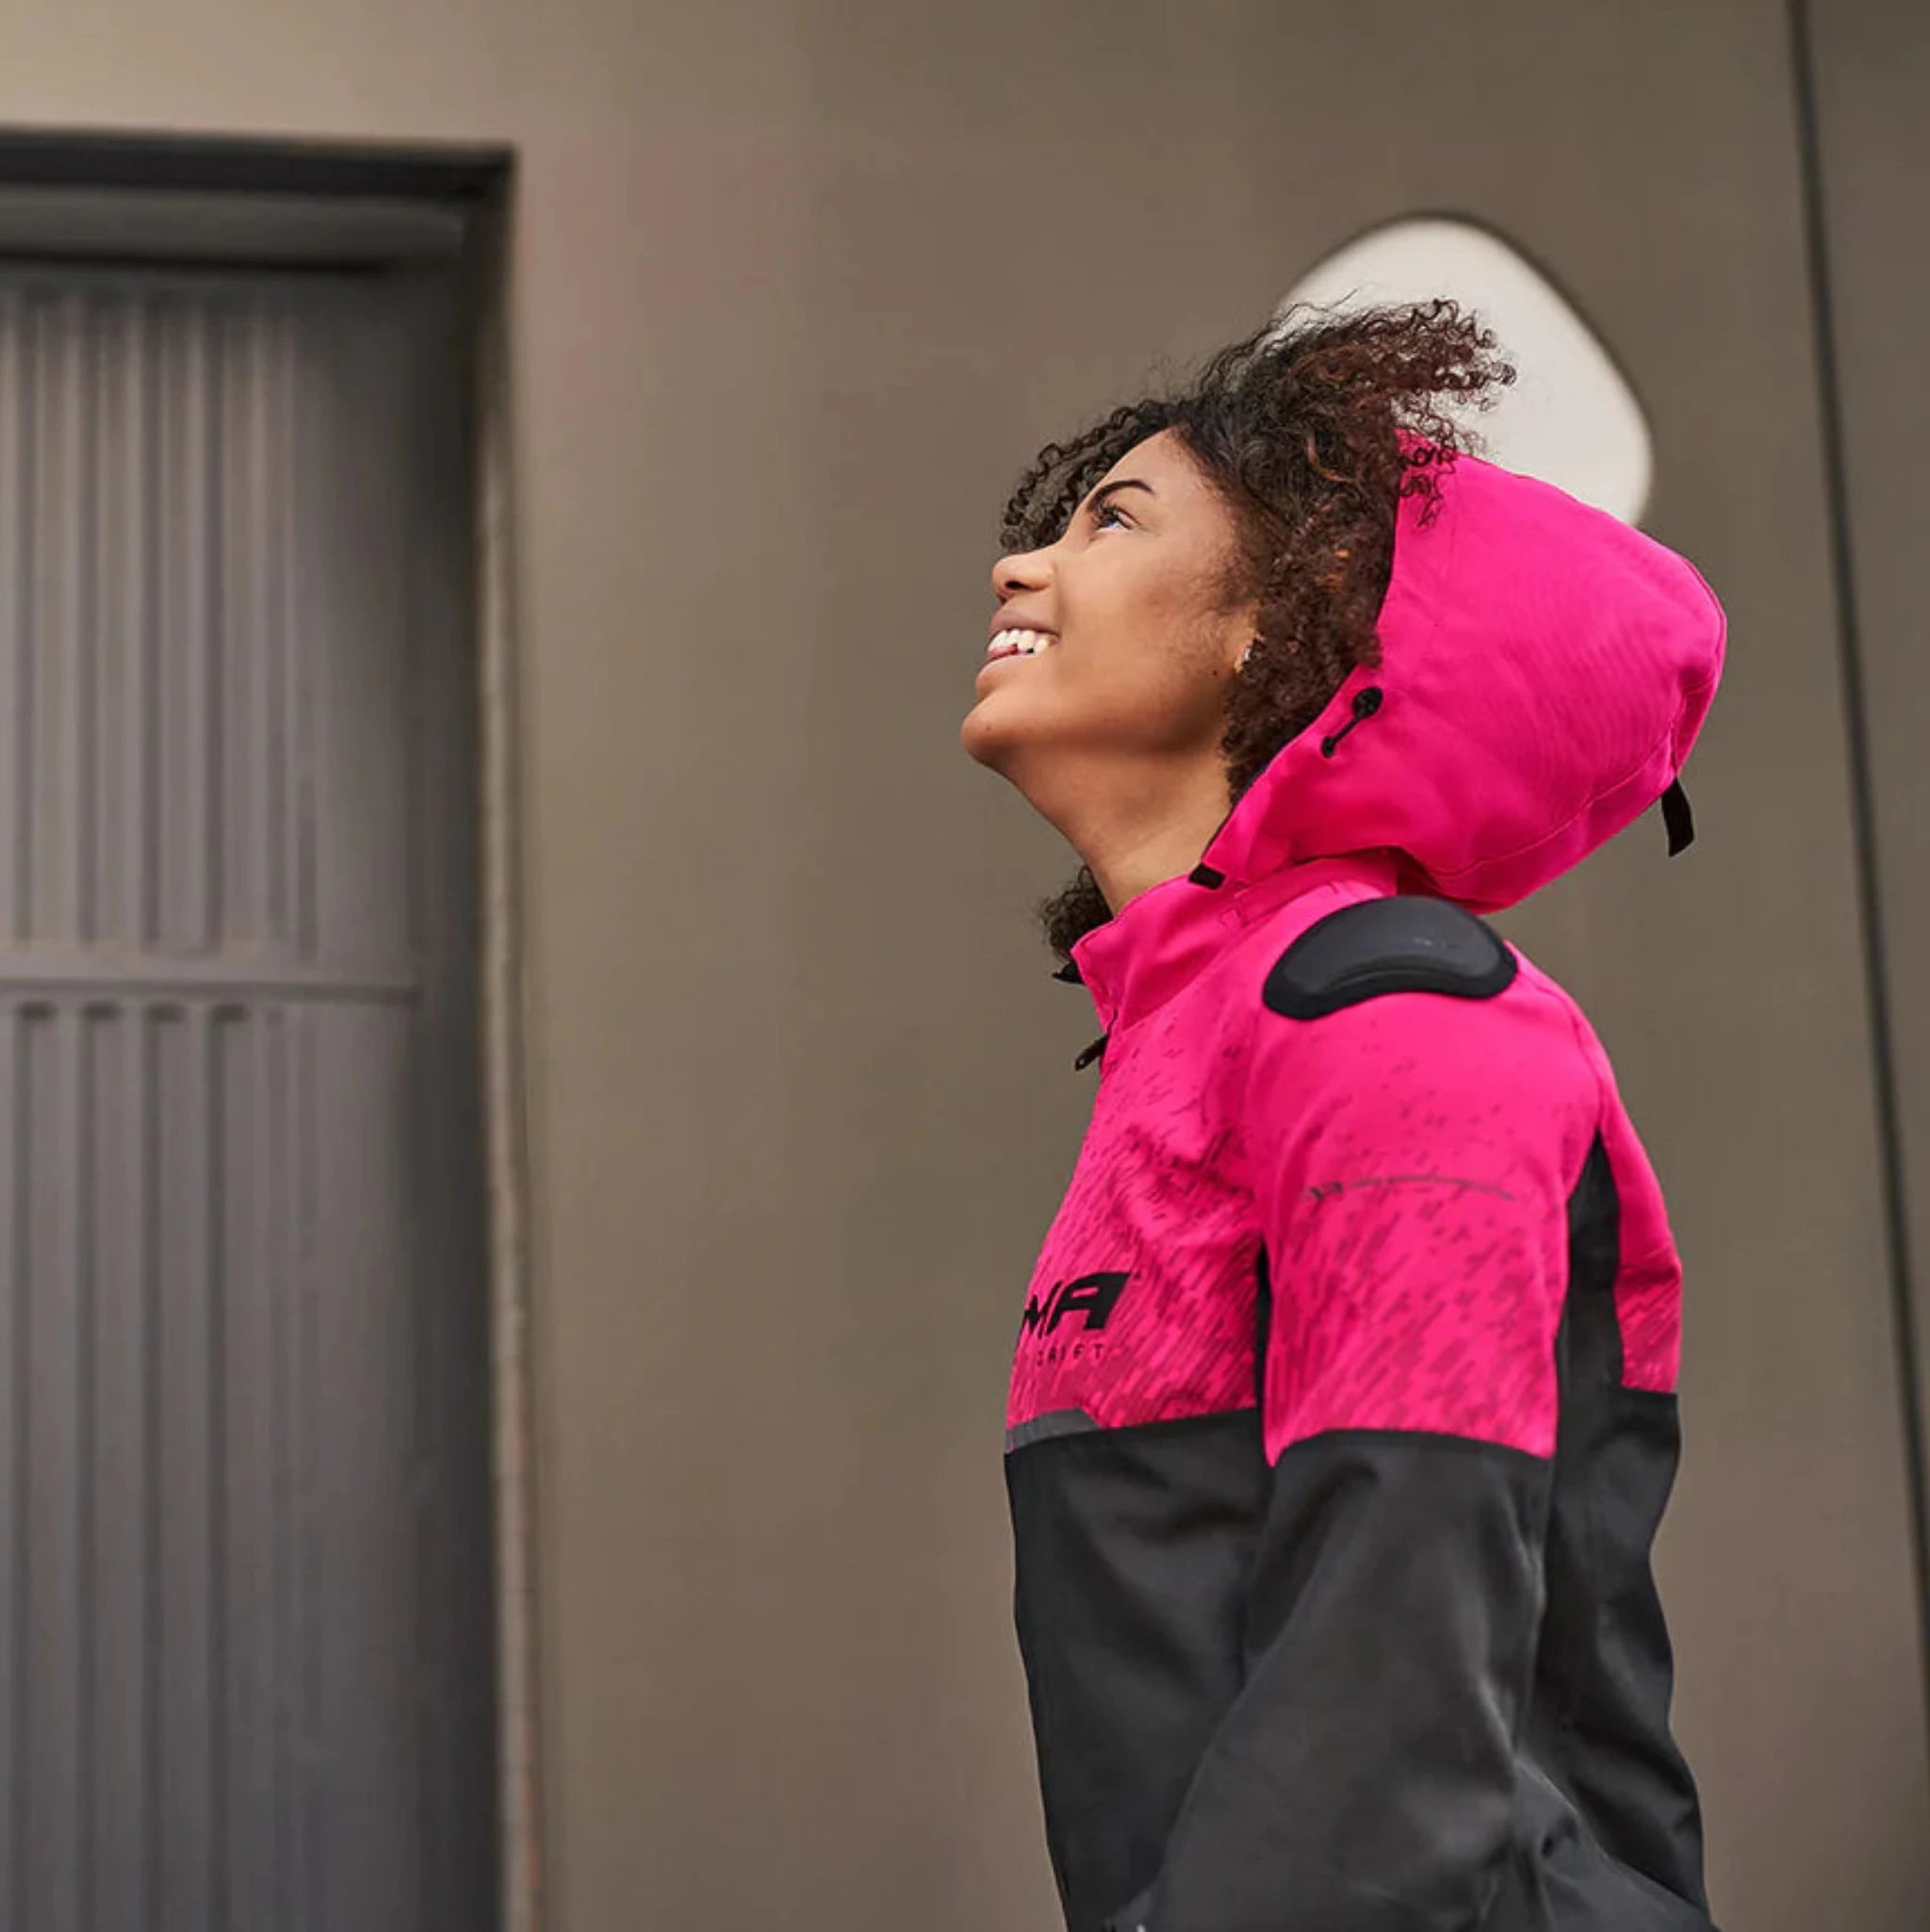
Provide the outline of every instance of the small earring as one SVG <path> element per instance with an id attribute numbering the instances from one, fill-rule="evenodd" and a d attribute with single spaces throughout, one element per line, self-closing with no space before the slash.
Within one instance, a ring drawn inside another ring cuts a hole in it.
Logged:
<path id="1" fill-rule="evenodd" d="M 1245 673 L 1254 647 L 1258 640 L 1250 641 L 1235 663 L 1235 674 Z"/>

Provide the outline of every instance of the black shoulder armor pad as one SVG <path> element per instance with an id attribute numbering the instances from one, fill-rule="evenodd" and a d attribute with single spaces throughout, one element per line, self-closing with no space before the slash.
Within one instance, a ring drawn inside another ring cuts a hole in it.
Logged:
<path id="1" fill-rule="evenodd" d="M 1445 900 L 1423 896 L 1398 896 L 1358 903 L 1324 918 L 1299 937 L 1272 967 L 1262 994 L 1268 1008 L 1295 1020 L 1314 1020 L 1385 993 L 1425 991 L 1470 999 L 1492 999 L 1514 979 L 1518 962 L 1496 933 L 1480 919 Z"/>

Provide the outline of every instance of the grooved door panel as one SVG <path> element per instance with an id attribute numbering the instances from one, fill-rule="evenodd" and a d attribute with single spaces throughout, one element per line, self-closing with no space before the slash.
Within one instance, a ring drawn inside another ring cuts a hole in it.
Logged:
<path id="1" fill-rule="evenodd" d="M 452 309 L 430 286 L 383 278 L 157 278 L 0 270 L 0 1924 L 54 1932 L 466 1928 L 489 1923 L 491 1771 L 483 1304 L 472 1054 L 464 467 Z"/>

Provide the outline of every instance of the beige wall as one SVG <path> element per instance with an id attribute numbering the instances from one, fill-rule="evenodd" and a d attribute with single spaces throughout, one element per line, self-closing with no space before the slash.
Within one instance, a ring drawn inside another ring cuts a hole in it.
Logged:
<path id="1" fill-rule="evenodd" d="M 557 1926 L 1045 1928 L 1053 1920 L 1008 1616 L 998 1421 L 1020 1285 L 1072 1154 L 1089 1083 L 1067 1064 L 1091 1030 L 1077 994 L 1047 981 L 1023 912 L 1061 867 L 1051 841 L 953 747 L 981 638 L 996 508 L 1031 444 L 1134 382 L 1156 353 L 1197 352 L 1257 318 L 1310 260 L 1369 221 L 1423 206 L 1488 217 L 1544 259 L 1627 362 L 1659 428 L 1658 526 L 1703 563 L 1733 610 L 1736 668 L 1696 774 L 1707 843 L 1668 871 L 1650 828 L 1519 922 L 1596 1012 L 1669 1184 L 1690 1264 L 1689 1459 L 1664 1561 L 1682 1662 L 1681 1724 L 1707 1784 L 1718 1897 L 1734 1927 L 1917 1926 L 1925 1909 L 1922 1700 L 1912 1629 L 1781 6 L 1763 0 L 1701 8 L 1078 5 L 906 8 L 878 4 L 361 6 L 192 0 L 163 8 L 11 0 L 0 12 L 0 123 L 515 143 L 522 161 L 515 288 L 548 1822 Z"/>

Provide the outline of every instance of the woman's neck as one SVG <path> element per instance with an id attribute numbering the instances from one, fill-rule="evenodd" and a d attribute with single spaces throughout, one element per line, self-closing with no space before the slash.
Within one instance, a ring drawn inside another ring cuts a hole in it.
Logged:
<path id="1" fill-rule="evenodd" d="M 1048 814 L 1088 868 L 1114 915 L 1146 891 L 1192 870 L 1230 810 L 1230 795 L 1223 766 L 1216 757 L 1211 764 L 1162 775 L 1161 780 L 1131 788 L 1097 787 Z"/>

